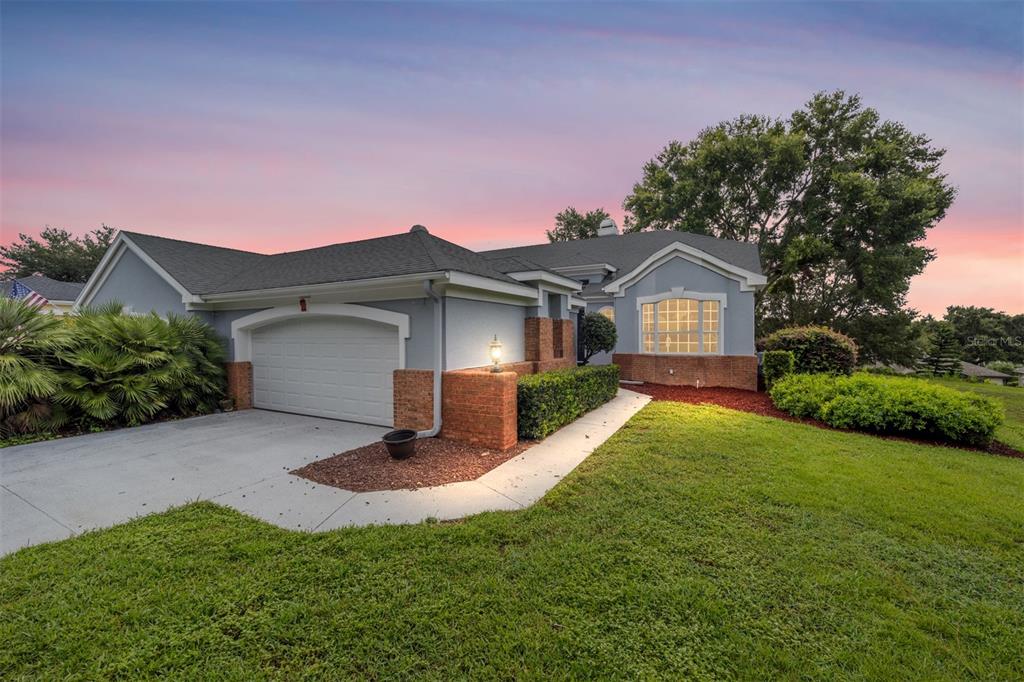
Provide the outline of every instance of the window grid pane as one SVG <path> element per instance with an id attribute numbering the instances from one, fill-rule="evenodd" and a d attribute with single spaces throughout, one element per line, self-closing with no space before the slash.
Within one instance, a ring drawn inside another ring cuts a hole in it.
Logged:
<path id="1" fill-rule="evenodd" d="M 641 341 L 643 352 L 671 354 L 688 353 L 717 353 L 720 335 L 720 303 L 716 301 L 701 301 L 694 299 L 666 299 L 653 304 L 642 304 L 641 309 Z"/>

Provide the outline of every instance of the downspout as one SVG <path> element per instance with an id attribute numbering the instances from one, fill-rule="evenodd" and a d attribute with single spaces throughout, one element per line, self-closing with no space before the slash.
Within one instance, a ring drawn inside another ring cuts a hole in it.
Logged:
<path id="1" fill-rule="evenodd" d="M 427 438 L 434 437 L 441 431 L 442 399 L 441 395 L 443 362 L 443 345 L 444 333 L 442 321 L 442 297 L 433 289 L 433 280 L 423 280 L 424 290 L 428 297 L 434 301 L 434 348 L 433 391 L 433 417 L 432 428 L 417 432 L 417 438 Z"/>

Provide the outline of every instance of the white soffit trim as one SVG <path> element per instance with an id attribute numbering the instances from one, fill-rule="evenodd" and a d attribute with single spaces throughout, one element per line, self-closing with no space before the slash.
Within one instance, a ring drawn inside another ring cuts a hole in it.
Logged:
<path id="1" fill-rule="evenodd" d="M 449 272 L 448 281 L 454 285 L 519 296 L 534 298 L 538 297 L 537 288 L 522 285 L 503 282 L 482 276 L 459 272 Z"/>
<path id="2" fill-rule="evenodd" d="M 75 301 L 76 308 L 89 304 L 97 291 L 102 285 L 116 266 L 126 250 L 130 250 L 152 270 L 181 295 L 183 303 L 201 302 L 201 298 L 191 293 L 128 237 L 123 233 L 119 233 L 92 274 Z"/>
<path id="3" fill-rule="evenodd" d="M 727 307 L 727 293 L 716 293 L 698 292 L 686 289 L 683 287 L 673 287 L 670 291 L 664 292 L 647 296 L 637 297 L 636 302 L 637 310 L 641 310 L 641 305 L 660 302 L 661 300 L 684 298 L 704 301 L 709 300 L 718 301 L 723 309 Z"/>
<path id="4" fill-rule="evenodd" d="M 618 269 L 614 266 L 607 263 L 597 263 L 593 264 L 567 266 L 553 267 L 549 269 L 569 276 L 576 275 L 589 274 L 599 272 L 615 273 Z"/>
<path id="5" fill-rule="evenodd" d="M 204 301 L 210 303 L 242 301 L 269 298 L 284 298 L 294 296 L 311 296 L 316 294 L 343 293 L 347 291 L 371 288 L 378 289 L 407 285 L 411 283 L 420 284 L 423 280 L 444 278 L 447 274 L 442 271 L 337 282 L 238 291 L 208 294 L 203 297 Z"/>
<path id="6" fill-rule="evenodd" d="M 251 333 L 260 327 L 290 319 L 309 317 L 349 317 L 373 321 L 395 326 L 399 337 L 399 368 L 405 369 L 406 341 L 410 334 L 409 315 L 371 307 L 349 304 L 309 304 L 306 311 L 302 311 L 297 305 L 277 307 L 264 310 L 234 320 L 231 325 L 231 336 L 234 347 L 234 362 L 251 361 L 252 353 Z"/>
<path id="7" fill-rule="evenodd" d="M 518 281 L 529 282 L 539 281 L 564 287 L 573 291 L 580 291 L 582 287 L 579 282 L 570 278 L 543 271 L 524 271 L 505 273 L 510 277 Z"/>
<path id="8" fill-rule="evenodd" d="M 682 258 L 712 270 L 740 282 L 741 291 L 754 291 L 768 283 L 766 277 L 726 262 L 694 247 L 678 242 L 673 243 L 654 253 L 633 270 L 605 286 L 602 291 L 619 296 L 624 296 L 624 290 L 655 268 L 674 258 Z"/>
<path id="9" fill-rule="evenodd" d="M 572 307 L 582 308 L 586 309 L 587 302 L 582 299 L 577 298 L 570 296 L 569 299 L 569 305 L 572 309 Z"/>

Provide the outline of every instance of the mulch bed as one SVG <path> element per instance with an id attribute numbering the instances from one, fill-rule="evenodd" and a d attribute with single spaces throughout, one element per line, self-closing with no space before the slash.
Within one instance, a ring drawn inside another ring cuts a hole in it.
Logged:
<path id="1" fill-rule="evenodd" d="M 417 440 L 415 454 L 404 460 L 392 459 L 381 441 L 315 461 L 290 473 L 318 483 L 357 492 L 409 489 L 473 480 L 519 454 L 532 445 L 534 441 L 520 441 L 514 448 L 503 452 L 443 438 L 426 438 Z"/>
<path id="2" fill-rule="evenodd" d="M 624 388 L 649 395 L 656 400 L 671 401 L 695 404 L 713 404 L 733 409 L 810 425 L 830 430 L 860 433 L 866 432 L 835 428 L 817 420 L 797 418 L 777 408 L 766 393 L 740 389 L 713 387 L 698 388 L 691 386 L 671 386 L 645 383 L 641 385 L 629 385 Z M 1009 457 L 1024 458 L 1024 452 L 994 440 L 986 449 L 965 445 L 954 445 L 941 441 L 868 433 L 877 437 L 945 447 L 954 447 L 960 449 L 976 450 Z"/>

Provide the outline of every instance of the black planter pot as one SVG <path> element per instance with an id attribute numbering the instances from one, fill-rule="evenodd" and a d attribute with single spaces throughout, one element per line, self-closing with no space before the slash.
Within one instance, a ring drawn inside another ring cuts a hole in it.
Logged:
<path id="1" fill-rule="evenodd" d="M 412 455 L 415 451 L 416 431 L 408 429 L 392 430 L 384 435 L 382 439 L 391 457 L 397 459 L 405 459 Z"/>

